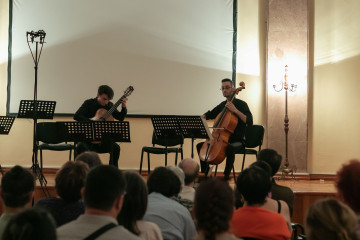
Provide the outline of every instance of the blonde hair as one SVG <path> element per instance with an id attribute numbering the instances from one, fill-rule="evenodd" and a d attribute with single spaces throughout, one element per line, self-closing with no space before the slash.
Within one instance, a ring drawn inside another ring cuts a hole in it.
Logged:
<path id="1" fill-rule="evenodd" d="M 323 239 L 332 240 L 330 239 L 339 240 L 348 240 L 355 239 L 355 232 L 357 225 L 357 218 L 354 212 L 347 206 L 339 201 L 335 199 L 324 199 L 318 201 L 311 205 L 307 213 L 306 222 L 306 231 L 307 239 L 312 240 L 318 240 Z"/>

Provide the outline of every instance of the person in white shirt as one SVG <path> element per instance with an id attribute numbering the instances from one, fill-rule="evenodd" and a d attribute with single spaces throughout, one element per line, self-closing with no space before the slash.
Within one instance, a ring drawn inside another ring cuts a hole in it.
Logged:
<path id="1" fill-rule="evenodd" d="M 194 159 L 190 158 L 185 158 L 187 159 L 183 159 L 179 164 L 178 167 L 182 169 L 185 175 L 185 184 L 182 189 L 179 195 L 182 199 L 187 199 L 191 201 L 194 201 L 195 193 L 194 184 L 199 172 L 199 165 Z"/>
<path id="2" fill-rule="evenodd" d="M 125 228 L 123 226 L 119 225 L 116 219 L 122 208 L 125 192 L 126 182 L 122 172 L 112 165 L 99 165 L 91 170 L 86 177 L 85 186 L 81 191 L 85 206 L 85 214 L 81 215 L 75 220 L 63 225 L 57 229 L 58 240 L 78 240 L 87 238 L 101 240 L 101 239 L 112 240 L 118 239 L 137 240 L 141 240 L 141 238 L 131 233 Z"/>

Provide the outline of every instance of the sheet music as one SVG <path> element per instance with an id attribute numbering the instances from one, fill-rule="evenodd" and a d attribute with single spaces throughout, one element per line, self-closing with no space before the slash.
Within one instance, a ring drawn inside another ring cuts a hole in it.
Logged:
<path id="1" fill-rule="evenodd" d="M 203 122 L 203 124 L 205 128 L 206 132 L 210 141 L 211 140 L 213 139 L 212 133 L 210 131 L 209 127 L 208 127 L 206 119 L 202 117 L 200 117 L 202 122 Z"/>

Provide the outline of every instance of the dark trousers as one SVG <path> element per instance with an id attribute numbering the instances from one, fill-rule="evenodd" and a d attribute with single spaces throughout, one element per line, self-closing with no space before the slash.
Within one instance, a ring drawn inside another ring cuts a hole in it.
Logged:
<path id="1" fill-rule="evenodd" d="M 113 165 L 118 168 L 118 162 L 120 155 L 120 146 L 114 142 L 109 141 L 105 141 L 98 144 L 96 144 L 89 142 L 82 142 L 78 143 L 77 147 L 76 152 L 77 155 L 83 152 L 88 151 L 93 151 L 99 153 L 110 153 L 109 165 Z"/>
<path id="2" fill-rule="evenodd" d="M 239 151 L 244 148 L 244 147 L 243 143 L 239 142 L 235 142 L 228 144 L 228 145 L 226 149 L 226 165 L 224 171 L 224 176 L 227 180 L 228 179 L 230 174 L 233 167 L 234 162 L 235 158 L 235 153 Z M 209 165 L 208 163 L 204 161 L 200 161 L 201 168 L 201 172 L 206 173 L 207 173 L 209 169 Z M 197 151 L 198 153 L 198 155 L 200 151 L 202 146 L 203 146 L 204 142 L 203 142 L 196 144 Z"/>

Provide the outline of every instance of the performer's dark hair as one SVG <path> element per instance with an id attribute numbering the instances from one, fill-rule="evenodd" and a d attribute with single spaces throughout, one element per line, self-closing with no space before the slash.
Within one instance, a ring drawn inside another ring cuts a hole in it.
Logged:
<path id="1" fill-rule="evenodd" d="M 234 87 L 234 82 L 230 79 L 229 78 L 225 78 L 224 80 L 223 78 L 221 82 L 223 83 L 226 82 L 230 82 L 232 87 L 233 85 Z"/>
<path id="2" fill-rule="evenodd" d="M 22 207 L 29 201 L 30 193 L 34 191 L 35 181 L 33 174 L 29 171 L 18 165 L 17 165 L 12 168 L 2 177 L 1 182 L 1 196 L 4 202 L 5 206 L 16 208 L 18 207 Z"/>
<path id="3" fill-rule="evenodd" d="M 44 209 L 40 208 L 31 208 L 23 211 L 16 215 L 11 218 L 6 227 L 2 236 L 2 239 L 11 240 L 20 240 L 18 239 L 27 240 L 33 239 L 40 240 L 56 240 L 56 227 L 55 222 L 50 213 Z"/>
<path id="4" fill-rule="evenodd" d="M 151 174 L 148 179 L 147 182 L 148 189 L 149 193 L 156 192 L 161 194 L 167 197 L 170 197 L 178 195 L 181 189 L 181 184 L 180 179 L 176 176 L 174 172 L 164 167 L 157 167 Z"/>
<path id="5" fill-rule="evenodd" d="M 81 190 L 84 186 L 86 176 L 89 171 L 89 167 L 86 163 L 79 161 L 73 162 L 68 160 L 59 170 L 56 175 L 55 180 L 55 188 L 58 195 L 67 202 L 76 201 L 81 199 Z"/>
<path id="6" fill-rule="evenodd" d="M 119 224 L 124 226 L 128 230 L 134 234 L 139 235 L 140 231 L 137 226 L 136 222 L 144 217 L 147 208 L 148 200 L 148 193 L 146 184 L 142 177 L 138 173 L 134 172 L 125 172 L 124 174 L 127 185 L 126 192 L 122 209 L 120 213 L 117 218 Z"/>
<path id="7" fill-rule="evenodd" d="M 111 165 L 100 165 L 91 169 L 86 178 L 85 185 L 84 203 L 86 207 L 107 211 L 111 209 L 113 205 L 115 200 L 125 192 L 126 184 L 123 174 L 120 170 L 115 167 Z"/>
<path id="8" fill-rule="evenodd" d="M 263 169 L 257 166 L 253 166 L 246 169 L 240 173 L 236 183 L 237 188 L 240 193 L 244 198 L 248 205 L 260 204 L 264 204 L 267 195 L 271 189 L 271 182 L 269 173 Z"/>
<path id="9" fill-rule="evenodd" d="M 110 100 L 113 99 L 114 94 L 113 90 L 110 86 L 106 85 L 101 85 L 100 87 L 99 85 L 98 92 L 99 95 L 106 94 Z"/>
<path id="10" fill-rule="evenodd" d="M 267 163 L 271 166 L 272 170 L 272 176 L 274 176 L 276 174 L 280 167 L 282 159 L 282 156 L 272 149 L 263 149 L 258 153 L 257 158 L 258 161 L 263 161 Z"/>
<path id="11" fill-rule="evenodd" d="M 216 234 L 227 232 L 230 226 L 230 220 L 233 214 L 234 203 L 233 192 L 231 188 L 227 183 L 216 178 L 212 178 L 202 182 L 198 188 L 195 195 L 195 212 L 197 223 L 197 227 L 204 232 L 204 236 L 206 240 L 214 240 Z"/>

